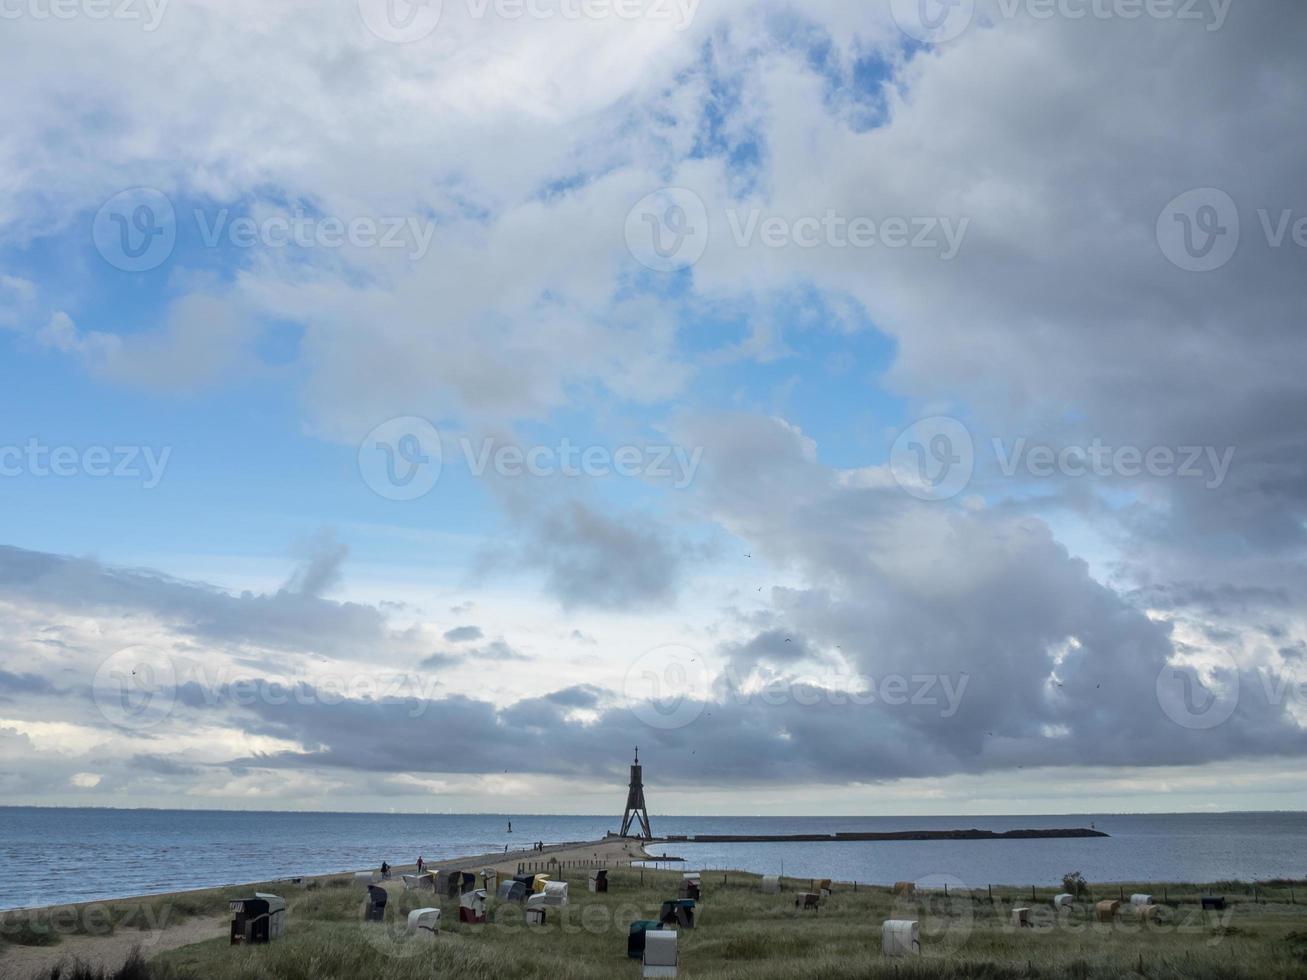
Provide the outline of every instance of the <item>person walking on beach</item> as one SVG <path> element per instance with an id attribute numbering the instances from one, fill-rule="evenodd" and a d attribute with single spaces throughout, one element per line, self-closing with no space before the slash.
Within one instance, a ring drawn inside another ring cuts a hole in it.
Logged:
<path id="1" fill-rule="evenodd" d="M 383 860 L 380 869 L 381 875 L 383 879 L 389 878 L 390 869 L 388 863 Z"/>
<path id="2" fill-rule="evenodd" d="M 420 874 L 423 872 L 423 867 L 424 865 L 423 858 L 420 854 L 417 859 L 416 866 L 417 873 Z"/>

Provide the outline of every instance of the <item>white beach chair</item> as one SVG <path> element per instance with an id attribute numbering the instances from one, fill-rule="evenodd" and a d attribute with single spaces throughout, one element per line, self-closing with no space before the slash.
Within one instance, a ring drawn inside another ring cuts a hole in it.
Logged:
<path id="1" fill-rule="evenodd" d="M 408 935 L 417 935 L 432 938 L 439 933 L 441 912 L 440 908 L 428 907 L 411 911 L 408 916 L 406 931 Z"/>
<path id="2" fill-rule="evenodd" d="M 919 924 L 917 920 L 898 920 L 892 919 L 884 921 L 882 928 L 882 951 L 884 956 L 892 958 L 920 955 L 921 949 L 919 938 Z"/>
<path id="3" fill-rule="evenodd" d="M 671 930 L 652 930 L 646 932 L 643 959 L 643 978 L 677 978 L 678 960 L 677 941 L 678 933 Z"/>

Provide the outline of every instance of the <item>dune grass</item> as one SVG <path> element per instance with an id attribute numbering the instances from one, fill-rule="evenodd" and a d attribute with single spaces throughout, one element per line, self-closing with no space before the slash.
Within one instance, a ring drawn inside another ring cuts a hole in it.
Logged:
<path id="1" fill-rule="evenodd" d="M 1048 978 L 1300 978 L 1307 980 L 1307 906 L 1290 903 L 1290 887 L 1307 902 L 1307 890 L 1288 882 L 1270 888 L 1230 882 L 1207 886 L 1130 884 L 1095 888 L 1069 912 L 1055 913 L 1051 905 L 1053 889 L 998 888 L 988 891 L 896 897 L 885 887 L 839 885 L 817 913 L 796 911 L 793 894 L 810 889 L 810 881 L 784 880 L 780 894 L 763 894 L 759 877 L 738 872 L 705 872 L 696 928 L 679 934 L 681 976 L 752 980 L 816 976 L 828 980 L 893 976 L 902 980 Z M 592 980 L 640 976 L 639 963 L 624 956 L 629 922 L 656 917 L 661 900 L 675 898 L 679 872 L 611 870 L 609 894 L 589 894 L 583 869 L 555 875 L 570 882 L 570 906 L 552 910 L 544 927 L 527 927 L 519 904 L 492 905 L 487 925 L 459 924 L 457 902 L 403 891 L 393 884 L 385 924 L 362 923 L 363 889 L 342 878 L 305 888 L 280 883 L 258 887 L 281 895 L 289 902 L 285 936 L 264 947 L 232 948 L 225 937 L 161 953 L 148 964 L 153 980 L 315 980 L 368 977 L 384 980 L 426 980 L 444 976 Z M 885 918 L 917 918 L 921 923 L 922 956 L 888 961 L 880 953 L 880 926 Z M 1160 923 L 1140 923 L 1126 904 L 1116 923 L 1094 922 L 1092 901 L 1149 891 L 1162 906 Z M 403 927 L 409 910 L 431 904 L 442 908 L 442 932 L 435 940 L 405 937 Z M 247 887 L 186 895 L 189 914 L 222 915 L 228 898 L 255 890 Z M 1201 894 L 1225 894 L 1226 911 L 1204 913 L 1198 905 Z M 1010 922 L 1013 905 L 1031 907 L 1033 928 L 1014 928 Z"/>

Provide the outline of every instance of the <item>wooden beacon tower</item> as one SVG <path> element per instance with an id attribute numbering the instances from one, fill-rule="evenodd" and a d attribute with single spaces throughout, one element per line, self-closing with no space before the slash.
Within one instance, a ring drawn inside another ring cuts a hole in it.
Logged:
<path id="1" fill-rule="evenodd" d="M 639 763 L 637 746 L 635 753 L 635 759 L 630 768 L 630 776 L 627 801 L 621 827 L 620 836 L 624 837 L 633 836 L 646 840 L 652 839 L 651 827 L 644 795 L 642 780 L 642 767 Z M 640 832 L 631 835 L 633 823 Z"/>

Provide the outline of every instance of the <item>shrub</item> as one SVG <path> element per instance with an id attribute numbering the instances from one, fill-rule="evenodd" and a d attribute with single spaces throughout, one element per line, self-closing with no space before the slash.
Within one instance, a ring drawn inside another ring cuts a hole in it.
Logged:
<path id="1" fill-rule="evenodd" d="M 151 980 L 151 972 L 139 949 L 133 947 L 122 967 L 115 971 L 108 971 L 102 967 L 96 968 L 78 959 L 73 960 L 71 964 L 61 963 L 54 966 L 44 976 L 44 980 Z"/>
<path id="2" fill-rule="evenodd" d="M 1089 892 L 1089 885 L 1081 872 L 1077 870 L 1064 875 L 1062 879 L 1062 886 L 1065 892 L 1073 895 L 1078 898 L 1087 896 Z"/>

